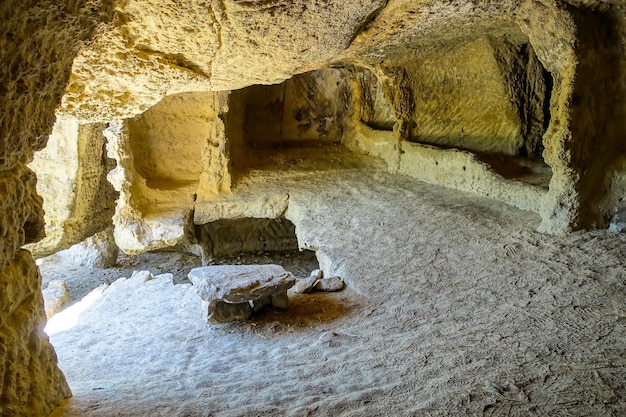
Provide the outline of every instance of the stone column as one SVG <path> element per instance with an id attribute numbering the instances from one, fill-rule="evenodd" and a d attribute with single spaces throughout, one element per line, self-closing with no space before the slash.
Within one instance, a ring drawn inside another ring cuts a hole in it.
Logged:
<path id="1" fill-rule="evenodd" d="M 622 46 L 620 41 L 618 11 L 600 11 L 584 8 L 560 8 L 554 5 L 552 9 L 538 2 L 527 2 L 521 7 L 519 25 L 527 34 L 545 68 L 551 72 L 554 80 L 550 109 L 550 125 L 543 138 L 544 149 L 544 159 L 552 168 L 553 174 L 548 195 L 543 205 L 540 231 L 559 234 L 579 229 L 606 226 L 617 196 L 622 197 L 624 190 L 624 185 L 611 186 L 612 169 L 624 154 L 623 135 L 624 106 L 621 92 L 619 58 Z"/>
<path id="2" fill-rule="evenodd" d="M 572 118 L 572 103 L 578 63 L 574 47 L 576 43 L 576 27 L 571 15 L 564 9 L 560 9 L 554 4 L 550 7 L 537 2 L 525 2 L 520 9 L 518 23 L 523 32 L 527 34 L 539 60 L 552 75 L 554 82 L 550 106 L 550 123 L 543 137 L 544 150 L 543 158 L 553 171 L 548 194 L 544 200 L 541 212 L 542 221 L 539 230 L 543 232 L 558 234 L 570 231 L 576 227 L 580 211 L 580 197 L 577 189 L 580 175 L 575 166 L 575 156 L 571 151 L 583 138 L 575 136 Z"/>

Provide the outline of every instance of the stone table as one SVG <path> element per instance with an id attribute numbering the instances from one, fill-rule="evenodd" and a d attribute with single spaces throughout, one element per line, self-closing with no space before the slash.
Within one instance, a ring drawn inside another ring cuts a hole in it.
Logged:
<path id="1" fill-rule="evenodd" d="M 188 276 L 203 301 L 203 311 L 207 320 L 212 323 L 222 323 L 248 319 L 255 313 L 269 306 L 280 309 L 286 309 L 288 305 L 287 290 L 295 284 L 295 279 L 291 273 L 286 271 L 280 265 L 219 265 L 194 268 L 189 272 Z"/>

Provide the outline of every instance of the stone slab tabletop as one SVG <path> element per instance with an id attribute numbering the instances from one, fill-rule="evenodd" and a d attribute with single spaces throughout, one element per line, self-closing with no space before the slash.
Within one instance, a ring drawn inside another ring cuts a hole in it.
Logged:
<path id="1" fill-rule="evenodd" d="M 292 274 L 279 265 L 219 265 L 194 268 L 187 275 L 200 296 L 204 301 L 211 302 L 217 300 L 222 300 L 228 303 L 240 303 L 257 300 L 279 293 L 285 292 L 296 283 Z"/>

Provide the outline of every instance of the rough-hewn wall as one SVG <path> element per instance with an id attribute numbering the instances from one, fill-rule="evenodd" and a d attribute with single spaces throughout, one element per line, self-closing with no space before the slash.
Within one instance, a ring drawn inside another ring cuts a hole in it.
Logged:
<path id="1" fill-rule="evenodd" d="M 541 156 L 542 138 L 547 121 L 545 115 L 549 108 L 549 96 L 551 89 L 551 78 L 543 69 L 527 39 L 518 32 L 511 36 L 498 38 L 488 35 L 467 42 L 460 39 L 425 56 L 407 46 L 407 53 L 388 59 L 389 64 L 383 68 L 373 64 L 374 70 L 381 75 L 379 79 L 368 69 L 356 67 L 354 76 L 359 80 L 357 104 L 360 120 L 375 129 L 391 131 L 396 120 L 391 107 L 395 88 L 396 72 L 408 91 L 408 139 L 414 142 L 431 144 L 447 148 L 452 147 L 486 153 L 496 153 L 508 155 Z M 388 102 L 383 87 L 392 90 L 387 92 Z"/>
<path id="2" fill-rule="evenodd" d="M 620 198 L 623 193 L 622 176 L 613 174 L 611 181 L 606 179 L 607 157 L 614 161 L 622 152 L 616 144 L 616 137 L 624 134 L 623 117 L 611 117 L 607 123 L 603 122 L 608 114 L 624 113 L 622 88 L 624 76 L 622 66 L 624 52 L 623 45 L 624 5 L 619 2 L 573 2 L 578 8 L 564 2 L 553 1 L 495 2 L 447 2 L 420 8 L 412 3 L 393 0 L 356 39 L 346 53 L 346 60 L 372 69 L 385 89 L 386 98 L 398 122 L 395 126 L 393 139 L 377 139 L 368 131 L 363 143 L 389 144 L 397 152 L 395 166 L 399 166 L 400 155 L 408 150 L 424 160 L 429 160 L 422 148 L 402 145 L 411 137 L 412 121 L 413 106 L 417 102 L 409 71 L 399 69 L 397 63 L 409 48 L 425 56 L 449 49 L 449 45 L 483 36 L 514 39 L 519 45 L 518 34 L 526 38 L 534 53 L 532 59 L 540 62 L 552 82 L 549 111 L 549 123 L 541 123 L 541 129 L 546 129 L 542 139 L 544 161 L 550 166 L 552 173 L 549 190 L 535 205 L 542 215 L 541 231 L 561 233 L 584 227 L 606 225 L 610 212 L 608 200 Z M 422 170 L 433 182 L 447 184 L 451 176 L 458 177 L 452 183 L 466 182 L 462 175 L 435 165 L 428 171 Z M 601 115 L 592 107 L 591 101 L 607 111 Z M 471 186 L 472 191 L 485 187 L 483 182 Z M 393 152 L 384 151 L 389 160 L 394 159 Z M 538 123 L 526 132 L 538 131 Z M 491 185 L 487 184 L 487 194 L 491 195 Z M 609 181 L 612 185 L 610 191 L 606 186 Z M 531 85 L 529 91 L 539 91 Z M 594 66 L 599 67 L 595 72 L 590 69 Z"/>
<path id="3" fill-rule="evenodd" d="M 467 43 L 460 42 L 427 57 L 416 57 L 406 56 L 399 60 L 399 64 L 406 69 L 414 105 L 411 114 L 410 140 L 415 142 L 435 144 L 439 146 L 464 148 L 475 151 L 516 155 L 523 146 L 522 123 L 519 116 L 518 105 L 507 87 L 508 82 L 505 78 L 509 71 L 504 72 L 497 61 L 494 43 L 503 41 L 482 37 Z"/>
<path id="4" fill-rule="evenodd" d="M 283 140 L 298 142 L 314 141 L 338 143 L 341 139 L 344 114 L 348 106 L 346 80 L 340 70 L 329 68 L 323 69 L 296 76 L 285 82 L 284 104 L 281 133 Z"/>
<path id="5" fill-rule="evenodd" d="M 386 0 L 371 0 L 311 2 L 307 0 L 238 1 L 234 0 L 188 1 L 164 2 L 160 0 L 112 1 L 112 17 L 108 26 L 99 31 L 95 40 L 83 49 L 75 61 L 71 80 L 60 111 L 70 113 L 84 121 L 106 121 L 132 117 L 143 112 L 166 96 L 187 91 L 220 91 L 237 89 L 256 84 L 278 84 L 294 75 L 319 68 L 347 47 L 364 22 L 384 4 Z"/>
<path id="6" fill-rule="evenodd" d="M 626 196 L 626 184 L 619 177 L 623 176 L 626 169 L 626 96 L 626 37 L 625 33 L 626 5 L 622 3 L 601 13 L 596 9 L 585 9 L 572 11 L 577 27 L 577 46 L 578 69 L 574 86 L 571 115 L 573 133 L 580 138 L 570 149 L 572 167 L 581 178 L 576 189 L 580 202 L 580 212 L 575 222 L 575 228 L 585 228 L 603 226 L 616 211 L 626 206 L 623 200 Z"/>
<path id="7" fill-rule="evenodd" d="M 266 251 L 291 251 L 299 249 L 294 224 L 283 217 L 275 219 L 266 219 L 260 218 L 226 219 L 195 226 L 194 239 L 197 243 L 200 255 L 205 259 L 239 253 Z"/>
<path id="8" fill-rule="evenodd" d="M 202 154 L 211 135 L 211 124 L 213 119 L 217 117 L 213 104 L 214 93 L 185 93 L 167 97 L 144 113 L 128 121 L 130 143 L 137 173 L 145 178 L 150 188 L 171 188 L 197 182 L 203 168 Z"/>
<path id="9" fill-rule="evenodd" d="M 626 2 L 615 1 L 611 11 L 613 15 L 612 20 L 616 26 L 615 33 L 619 40 L 612 45 L 612 61 L 616 65 L 614 77 L 614 91 L 610 99 L 614 102 L 612 107 L 614 116 L 612 118 L 612 125 L 615 132 L 623 137 L 626 130 Z M 609 191 L 602 200 L 602 206 L 609 214 L 613 214 L 626 207 L 626 156 L 623 153 L 614 159 L 613 165 L 606 170 L 610 172 Z"/>
<path id="10" fill-rule="evenodd" d="M 132 119 L 110 123 L 105 131 L 108 153 L 118 164 L 109 174 L 109 179 L 120 194 L 113 219 L 116 242 L 121 249 L 128 253 L 134 253 L 177 245 L 186 239 L 188 223 L 196 196 L 214 196 L 229 190 L 230 184 L 224 127 L 221 115 L 226 109 L 225 94 L 212 92 L 186 93 L 167 97 L 144 113 Z"/>
<path id="11" fill-rule="evenodd" d="M 33 161 L 28 165 L 38 176 L 37 191 L 44 200 L 46 238 L 38 242 L 27 245 L 27 249 L 37 256 L 43 256 L 66 248 L 111 226 L 111 220 L 118 195 L 107 180 L 107 174 L 114 166 L 113 160 L 107 158 L 103 133 L 106 124 L 101 123 L 80 125 L 74 118 L 59 117 L 48 139 L 46 148 L 36 153 Z"/>
<path id="12" fill-rule="evenodd" d="M 108 155 L 116 160 L 117 167 L 109 173 L 109 180 L 119 194 L 115 213 L 113 217 L 115 242 L 125 253 L 137 253 L 154 249 L 174 246 L 184 235 L 186 224 L 186 218 L 185 207 L 180 211 L 169 207 L 165 209 L 167 215 L 159 214 L 158 200 L 149 205 L 148 193 L 158 198 L 164 203 L 176 203 L 176 194 L 180 197 L 183 205 L 191 199 L 188 190 L 172 189 L 170 193 L 153 191 L 146 185 L 146 179 L 137 172 L 134 156 L 131 147 L 129 131 L 127 122 L 116 122 L 109 125 L 105 131 Z"/>
<path id="13" fill-rule="evenodd" d="M 71 394 L 62 374 L 56 366 L 56 357 L 42 329 L 45 321 L 39 272 L 30 253 L 20 249 L 22 245 L 40 240 L 44 233 L 42 199 L 37 196 L 35 174 L 25 166 L 32 158 L 33 152 L 42 148 L 54 124 L 55 112 L 70 74 L 73 59 L 79 48 L 81 39 L 88 39 L 100 16 L 98 7 L 85 1 L 51 1 L 8 0 L 0 2 L 0 92 L 3 99 L 0 103 L 0 240 L 0 416 L 44 416 Z"/>
<path id="14" fill-rule="evenodd" d="M 343 116 L 348 104 L 345 96 L 347 92 L 346 79 L 339 70 L 326 68 L 295 76 L 279 85 L 256 85 L 231 93 L 233 101 L 240 101 L 240 107 L 231 111 L 241 111 L 243 119 L 243 145 L 252 148 L 263 148 L 283 146 L 287 143 L 294 145 L 306 143 L 311 141 L 336 143 L 341 141 Z"/>

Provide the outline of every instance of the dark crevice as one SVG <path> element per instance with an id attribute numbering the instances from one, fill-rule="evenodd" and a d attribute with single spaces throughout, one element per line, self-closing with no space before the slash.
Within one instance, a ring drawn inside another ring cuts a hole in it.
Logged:
<path id="1" fill-rule="evenodd" d="M 352 43 L 358 36 L 360 34 L 369 28 L 380 13 L 387 5 L 387 0 L 381 6 L 373 11 L 356 27 L 348 45 L 352 44 Z"/>
<path id="2" fill-rule="evenodd" d="M 543 122 L 543 133 L 544 135 L 550 125 L 551 117 L 551 100 L 554 83 L 552 75 L 549 71 L 543 68 L 543 77 L 545 82 L 546 88 L 546 92 L 545 99 L 543 103 L 543 115 L 544 113 Z"/>
<path id="3" fill-rule="evenodd" d="M 239 219 L 225 219 L 194 226 L 194 239 L 200 247 L 204 262 L 210 258 L 223 257 L 238 253 L 260 252 L 278 252 L 298 250 L 298 243 L 295 231 L 295 225 L 285 218 L 271 219 L 243 218 Z"/>

